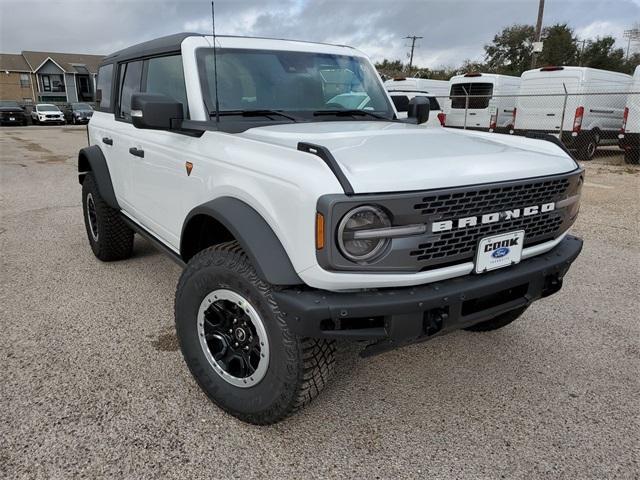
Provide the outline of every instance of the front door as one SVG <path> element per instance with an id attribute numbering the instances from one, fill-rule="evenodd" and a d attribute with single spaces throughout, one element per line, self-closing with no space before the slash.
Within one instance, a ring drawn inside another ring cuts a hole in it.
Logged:
<path id="1" fill-rule="evenodd" d="M 130 182 L 125 196 L 131 213 L 139 223 L 156 233 L 163 241 L 178 249 L 188 190 L 188 177 L 185 165 L 187 160 L 185 152 L 190 151 L 193 142 L 199 139 L 174 132 L 139 129 L 133 126 L 130 115 L 131 95 L 137 91 L 165 95 L 181 102 L 184 107 L 185 115 L 188 115 L 186 94 L 181 55 L 175 55 L 147 59 L 141 67 L 130 65 L 126 67 L 122 81 L 120 107 L 118 113 L 121 126 L 121 154 L 126 158 L 130 174 Z"/>

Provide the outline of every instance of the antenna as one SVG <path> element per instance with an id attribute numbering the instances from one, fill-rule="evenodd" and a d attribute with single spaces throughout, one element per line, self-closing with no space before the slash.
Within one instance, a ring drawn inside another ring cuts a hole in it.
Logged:
<path id="1" fill-rule="evenodd" d="M 217 74 L 217 52 L 216 43 L 215 20 L 215 16 L 214 3 L 212 0 L 211 4 L 212 24 L 213 47 L 214 69 L 214 77 L 215 99 L 216 121 L 218 124 L 220 120 L 219 113 L 218 89 Z"/>

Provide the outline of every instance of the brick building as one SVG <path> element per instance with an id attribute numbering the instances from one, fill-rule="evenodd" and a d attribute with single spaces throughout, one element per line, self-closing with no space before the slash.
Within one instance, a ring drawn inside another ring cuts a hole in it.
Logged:
<path id="1" fill-rule="evenodd" d="M 28 105 L 36 103 L 92 102 L 95 98 L 95 82 L 98 66 L 104 56 L 48 52 L 24 51 L 19 54 L 8 54 L 0 53 L 0 100 L 14 100 L 21 104 Z"/>

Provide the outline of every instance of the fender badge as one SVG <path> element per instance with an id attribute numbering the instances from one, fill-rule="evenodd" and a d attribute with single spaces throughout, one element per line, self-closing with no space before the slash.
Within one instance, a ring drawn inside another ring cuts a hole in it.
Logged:
<path id="1" fill-rule="evenodd" d="M 187 174 L 187 176 L 190 176 L 191 173 L 193 168 L 193 164 L 192 163 L 187 161 L 186 163 L 185 161 L 185 166 Z"/>

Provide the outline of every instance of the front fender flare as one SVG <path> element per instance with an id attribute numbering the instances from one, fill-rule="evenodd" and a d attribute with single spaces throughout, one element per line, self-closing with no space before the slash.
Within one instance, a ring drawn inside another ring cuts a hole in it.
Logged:
<path id="1" fill-rule="evenodd" d="M 85 175 L 90 171 L 92 172 L 97 184 L 98 191 L 103 200 L 111 207 L 115 209 L 120 210 L 114 191 L 107 162 L 101 149 L 96 145 L 82 148 L 79 152 L 78 157 L 78 165 L 79 181 L 82 185 Z"/>
<path id="2" fill-rule="evenodd" d="M 184 247 L 184 232 L 190 220 L 197 215 L 207 215 L 218 221 L 228 229 L 246 253 L 259 276 L 264 280 L 273 285 L 299 285 L 304 283 L 297 274 L 282 244 L 264 218 L 254 209 L 243 201 L 230 197 L 221 197 L 198 206 L 191 210 L 187 216 L 183 225 L 181 239 L 181 254 Z"/>

